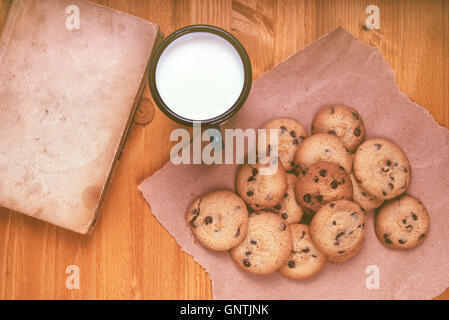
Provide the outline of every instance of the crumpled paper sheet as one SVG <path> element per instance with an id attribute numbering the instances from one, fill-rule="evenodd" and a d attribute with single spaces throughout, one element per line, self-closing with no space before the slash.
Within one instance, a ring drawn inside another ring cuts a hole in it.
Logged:
<path id="1" fill-rule="evenodd" d="M 197 196 L 215 189 L 226 188 L 234 190 L 235 165 L 174 165 L 170 162 L 139 186 L 153 213 L 166 229 L 173 235 L 184 251 L 190 254 L 209 273 L 215 299 L 431 299 L 449 287 L 449 175 L 447 171 L 449 162 L 449 130 L 438 125 L 427 111 L 407 98 L 396 85 L 393 71 L 383 59 L 378 49 L 365 45 L 343 29 L 338 28 L 305 48 L 278 65 L 255 82 L 248 100 L 242 110 L 224 127 L 231 128 L 257 128 L 270 119 L 282 116 L 295 118 L 309 129 L 315 113 L 323 106 L 331 104 L 344 104 L 357 109 L 363 117 L 367 130 L 367 139 L 378 137 L 391 139 L 400 145 L 407 154 L 413 168 L 412 181 L 408 193 L 421 199 L 431 214 L 431 228 L 427 239 L 420 247 L 407 251 L 393 251 L 381 245 L 375 235 L 373 225 L 373 212 L 368 213 L 367 233 L 363 248 L 356 257 L 340 265 L 326 264 L 321 273 L 308 280 L 296 281 L 285 278 L 276 272 L 265 276 L 253 275 L 240 270 L 233 262 L 227 252 L 218 253 L 206 249 L 195 241 L 185 221 L 185 214 L 189 205 Z M 367 289 L 366 280 L 372 273 L 368 267 L 374 265 L 379 269 L 379 289 Z"/>

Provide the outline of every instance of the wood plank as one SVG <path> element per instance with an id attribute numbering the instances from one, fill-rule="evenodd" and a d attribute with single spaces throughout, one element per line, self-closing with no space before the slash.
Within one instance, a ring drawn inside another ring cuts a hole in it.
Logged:
<path id="1" fill-rule="evenodd" d="M 203 269 L 188 255 L 182 252 L 176 242 L 154 217 L 136 187 L 138 183 L 161 167 L 168 160 L 171 144 L 167 143 L 171 131 L 179 126 L 168 119 L 156 108 L 154 121 L 146 127 L 133 126 L 96 230 L 92 235 L 84 237 L 0 208 L 0 299 L 211 299 L 212 295 L 209 278 Z M 246 47 L 252 60 L 255 79 L 287 57 L 322 35 L 341 25 L 366 43 L 376 46 L 395 71 L 399 86 L 410 98 L 427 108 L 441 125 L 449 126 L 449 1 L 401 0 L 283 0 L 275 1 L 237 0 L 156 0 L 152 1 L 98 0 L 96 2 L 157 22 L 166 34 L 186 25 L 200 23 L 214 24 L 232 32 Z M 366 17 L 365 8 L 371 4 L 377 4 L 381 11 L 381 30 L 362 30 Z M 72 264 L 80 266 L 81 275 L 81 290 L 67 290 L 65 286 L 65 268 Z M 0 28 L 4 21 L 11 0 L 0 0 Z M 438 299 L 449 299 L 449 290 L 445 291 Z"/>

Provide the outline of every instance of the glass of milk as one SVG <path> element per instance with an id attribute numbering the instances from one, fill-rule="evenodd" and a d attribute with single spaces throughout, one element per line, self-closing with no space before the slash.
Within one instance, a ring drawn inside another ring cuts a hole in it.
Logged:
<path id="1" fill-rule="evenodd" d="M 208 25 L 191 25 L 178 30 L 168 36 L 154 51 L 150 65 L 149 76 L 150 89 L 155 102 L 166 115 L 179 123 L 186 125 L 197 123 L 208 126 L 216 126 L 222 124 L 237 112 L 247 99 L 251 87 L 252 77 L 252 70 L 250 61 L 246 51 L 236 38 L 226 31 L 217 27 Z"/>

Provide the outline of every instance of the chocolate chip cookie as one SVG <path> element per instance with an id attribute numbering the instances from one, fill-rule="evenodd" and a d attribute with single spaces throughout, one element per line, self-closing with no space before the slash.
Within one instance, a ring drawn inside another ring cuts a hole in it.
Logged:
<path id="1" fill-rule="evenodd" d="M 304 167 L 296 182 L 296 186 L 295 190 L 296 198 L 300 205 L 314 211 L 316 211 L 328 202 L 344 199 L 351 199 L 353 194 L 351 181 L 349 176 L 343 168 L 333 163 L 322 161 L 318 161 L 308 167 Z"/>
<path id="2" fill-rule="evenodd" d="M 294 155 L 296 150 L 302 141 L 305 140 L 308 135 L 307 131 L 300 123 L 293 119 L 287 118 L 281 118 L 268 121 L 261 129 L 267 129 L 267 136 L 266 141 L 267 155 L 272 149 L 272 147 L 269 136 L 269 129 L 278 129 L 278 141 L 277 145 L 279 158 L 285 170 L 290 172 L 294 167 Z"/>
<path id="3" fill-rule="evenodd" d="M 335 136 L 325 133 L 321 133 L 309 137 L 297 148 L 295 155 L 295 169 L 298 175 L 303 170 L 312 164 L 318 161 L 325 161 L 333 163 L 344 168 L 348 174 L 351 172 L 352 164 L 352 160 L 350 152 L 348 148 L 346 148 L 341 140 Z"/>
<path id="4" fill-rule="evenodd" d="M 277 167 L 273 174 L 264 174 L 263 169 L 268 169 L 268 165 L 261 165 L 260 163 L 252 164 L 245 164 L 241 166 L 236 175 L 236 189 L 241 198 L 255 211 L 273 207 L 280 203 L 284 196 L 287 190 L 287 179 L 285 171 L 281 163 L 277 160 Z"/>
<path id="5" fill-rule="evenodd" d="M 318 273 L 324 265 L 326 261 L 326 256 L 318 250 L 311 239 L 309 226 L 302 224 L 292 224 L 290 228 L 293 244 L 293 248 L 287 261 L 278 271 L 283 275 L 292 279 L 304 279 L 309 278 Z"/>
<path id="6" fill-rule="evenodd" d="M 384 139 L 373 139 L 364 142 L 357 150 L 354 160 L 354 174 L 357 181 L 364 190 L 378 199 L 386 200 L 394 198 L 405 192 L 410 184 L 411 174 L 411 169 L 409 161 L 405 153 L 394 142 Z"/>
<path id="7" fill-rule="evenodd" d="M 284 264 L 292 249 L 291 233 L 288 225 L 278 216 L 272 213 L 266 212 L 251 213 L 249 218 L 248 231 L 246 238 L 236 247 L 230 250 L 230 254 L 235 263 L 245 271 L 256 274 L 268 274 L 278 269 Z"/>
<path id="8" fill-rule="evenodd" d="M 321 109 L 314 118 L 312 126 L 312 134 L 322 133 L 326 133 L 334 135 L 341 139 L 346 147 L 353 153 L 362 142 L 365 136 L 365 127 L 362 119 L 356 110 L 346 106 L 337 105 L 335 106 L 328 106 Z"/>
<path id="9" fill-rule="evenodd" d="M 199 242 L 209 249 L 217 251 L 225 251 L 239 244 L 245 238 L 248 227 L 248 213 L 245 202 L 233 192 L 226 190 L 222 190 L 207 194 L 195 200 L 188 210 L 186 216 L 187 222 L 190 226 L 193 234 Z"/>
<path id="10" fill-rule="evenodd" d="M 382 244 L 390 248 L 397 249 L 409 249 L 417 246 L 423 242 L 429 231 L 430 221 L 428 212 L 421 201 L 409 195 L 403 195 L 398 198 L 385 202 L 379 209 L 375 218 L 375 229 L 377 237 Z"/>
<path id="11" fill-rule="evenodd" d="M 357 254 L 362 246 L 365 234 L 365 230 L 366 218 L 365 214 L 357 204 L 348 200 L 338 200 L 340 201 L 331 202 L 322 207 L 315 215 L 311 223 L 311 233 L 313 241 L 319 250 L 320 250 L 326 255 L 329 262 L 338 263 L 346 261 Z"/>
<path id="12" fill-rule="evenodd" d="M 354 174 L 351 174 L 350 176 L 352 184 L 353 190 L 353 201 L 357 203 L 360 207 L 367 211 L 377 208 L 383 203 L 383 200 L 375 198 L 375 197 L 369 194 L 363 189 L 360 186 L 357 182 L 356 178 L 355 178 Z"/>
<path id="13" fill-rule="evenodd" d="M 293 174 L 287 174 L 287 190 L 283 198 L 279 204 L 273 207 L 273 212 L 279 215 L 287 224 L 298 223 L 301 219 L 303 215 L 303 211 L 300 205 L 296 202 L 295 192 L 296 176 Z"/>

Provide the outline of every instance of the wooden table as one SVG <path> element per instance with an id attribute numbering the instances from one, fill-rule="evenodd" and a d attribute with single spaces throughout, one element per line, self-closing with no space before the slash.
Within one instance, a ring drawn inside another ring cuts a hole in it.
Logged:
<path id="1" fill-rule="evenodd" d="M 182 252 L 176 242 L 155 218 L 137 188 L 137 184 L 160 168 L 169 159 L 169 132 L 178 126 L 156 109 L 154 121 L 146 127 L 134 125 L 131 132 L 95 232 L 88 236 L 78 235 L 5 209 L 0 209 L 0 299 L 212 299 L 211 286 L 207 274 L 190 256 Z M 97 2 L 158 23 L 166 35 L 185 25 L 203 23 L 216 25 L 233 33 L 247 48 L 253 65 L 255 78 L 314 40 L 341 25 L 364 42 L 380 48 L 382 54 L 395 71 L 399 87 L 413 100 L 428 109 L 439 124 L 449 127 L 449 0 L 400 0 L 290 1 L 216 0 L 156 1 L 98 0 Z M 364 10 L 370 3 L 380 7 L 380 30 L 366 30 L 362 28 L 368 15 Z M 68 290 L 65 285 L 67 276 L 65 268 L 70 265 L 77 265 L 81 273 L 80 290 Z M 4 22 L 11 0 L 0 0 L 0 29 Z M 437 298 L 449 299 L 449 289 Z"/>

